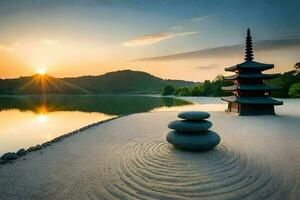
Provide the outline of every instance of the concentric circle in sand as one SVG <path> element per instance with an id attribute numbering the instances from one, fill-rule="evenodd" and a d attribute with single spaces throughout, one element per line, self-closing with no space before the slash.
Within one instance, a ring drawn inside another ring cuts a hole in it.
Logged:
<path id="1" fill-rule="evenodd" d="M 287 195 L 290 186 L 284 184 L 284 177 L 273 173 L 265 160 L 259 160 L 249 157 L 246 153 L 238 152 L 225 144 L 220 144 L 212 151 L 201 153 L 195 153 L 178 150 L 164 140 L 158 139 L 150 139 L 144 138 L 132 142 L 126 145 L 118 151 L 112 152 L 113 156 L 108 157 L 101 176 L 101 181 L 107 192 L 107 199 L 213 199 L 264 199 L 271 196 Z"/>

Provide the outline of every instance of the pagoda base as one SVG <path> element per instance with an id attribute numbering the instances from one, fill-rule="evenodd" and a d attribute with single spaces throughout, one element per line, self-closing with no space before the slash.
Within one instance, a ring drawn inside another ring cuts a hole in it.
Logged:
<path id="1" fill-rule="evenodd" d="M 242 104 L 235 102 L 229 102 L 227 112 L 230 112 L 237 113 L 241 116 L 245 116 L 262 115 L 275 115 L 275 112 L 274 105 L 258 104 Z"/>

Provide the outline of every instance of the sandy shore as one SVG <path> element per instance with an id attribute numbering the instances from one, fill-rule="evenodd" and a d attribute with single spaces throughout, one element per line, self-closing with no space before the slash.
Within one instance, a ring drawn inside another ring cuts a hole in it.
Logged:
<path id="1" fill-rule="evenodd" d="M 300 101 L 287 101 L 284 106 L 277 107 L 277 116 L 240 117 L 222 112 L 211 112 L 212 130 L 220 134 L 222 138 L 221 144 L 214 150 L 206 153 L 193 153 L 180 151 L 175 149 L 165 141 L 165 136 L 168 131 L 167 123 L 175 119 L 177 112 L 165 112 L 137 114 L 123 117 L 104 123 L 61 141 L 39 151 L 30 153 L 11 164 L 0 165 L 0 199 L 163 199 L 264 199 L 268 197 L 275 199 L 300 199 Z"/>

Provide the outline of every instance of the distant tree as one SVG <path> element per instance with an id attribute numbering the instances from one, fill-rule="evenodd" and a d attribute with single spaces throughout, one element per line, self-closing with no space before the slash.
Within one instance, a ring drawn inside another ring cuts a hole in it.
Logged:
<path id="1" fill-rule="evenodd" d="M 300 83 L 295 83 L 297 84 L 293 84 L 290 88 L 288 94 L 293 98 L 299 98 L 300 96 Z"/>
<path id="2" fill-rule="evenodd" d="M 224 80 L 223 75 L 220 74 L 216 76 L 214 80 L 215 81 L 223 81 Z"/>
<path id="3" fill-rule="evenodd" d="M 188 87 L 180 87 L 175 89 L 174 94 L 174 95 L 179 96 L 205 96 L 205 91 L 204 84 L 202 83 L 194 86 Z"/>
<path id="4" fill-rule="evenodd" d="M 190 89 L 189 96 L 203 96 L 205 95 L 205 91 L 204 84 L 199 84 L 191 88 Z"/>
<path id="5" fill-rule="evenodd" d="M 279 76 L 273 79 L 267 80 L 266 83 L 277 86 L 279 86 L 281 89 L 277 91 L 272 92 L 271 96 L 276 97 L 282 98 L 286 98 L 290 96 L 288 93 L 290 88 L 293 84 L 300 83 L 300 74 L 296 75 L 294 75 L 294 71 L 290 71 L 282 74 Z"/>
<path id="6" fill-rule="evenodd" d="M 179 96 L 179 92 L 180 92 L 182 87 L 179 87 L 175 88 L 173 95 L 178 96 Z"/>
<path id="7" fill-rule="evenodd" d="M 204 85 L 204 95 L 206 96 L 210 96 L 211 94 L 211 82 L 209 80 L 205 80 Z"/>
<path id="8" fill-rule="evenodd" d="M 170 85 L 167 85 L 162 89 L 161 94 L 162 95 L 173 95 L 173 94 L 175 90 L 175 88 L 174 87 Z"/>
<path id="9" fill-rule="evenodd" d="M 300 62 L 299 62 L 294 65 L 295 71 L 296 71 L 294 75 L 296 75 L 300 74 Z"/>
<path id="10" fill-rule="evenodd" d="M 190 88 L 188 87 L 178 87 L 180 88 L 176 88 L 174 92 L 174 95 L 179 96 L 190 96 Z"/>
<path id="11" fill-rule="evenodd" d="M 224 80 L 222 75 L 219 75 L 211 82 L 207 80 L 203 83 L 190 87 L 180 87 L 175 89 L 174 94 L 174 95 L 179 96 L 216 96 L 214 97 L 223 96 L 228 96 L 229 94 L 225 92 L 220 88 L 223 86 L 233 85 L 232 84 L 231 82 L 225 81 Z"/>
<path id="12" fill-rule="evenodd" d="M 216 97 L 223 96 L 227 96 L 231 94 L 227 92 L 222 90 L 223 85 L 224 86 L 228 86 L 233 84 L 232 83 L 227 81 L 224 81 L 224 79 L 222 75 L 218 75 L 211 83 L 210 94 L 210 96 L 214 96 Z"/>

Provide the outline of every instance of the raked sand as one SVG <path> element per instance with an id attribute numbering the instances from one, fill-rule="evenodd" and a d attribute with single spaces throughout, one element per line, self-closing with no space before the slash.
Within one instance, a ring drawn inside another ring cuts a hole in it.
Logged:
<path id="1" fill-rule="evenodd" d="M 0 199 L 148 199 L 294 199 L 300 199 L 300 101 L 286 100 L 284 106 L 277 107 L 278 116 L 261 116 L 241 117 L 223 112 L 211 112 L 212 129 L 220 135 L 222 139 L 221 143 L 213 150 L 205 153 L 194 153 L 177 150 L 165 141 L 165 137 L 168 132 L 167 123 L 177 118 L 177 112 L 163 112 L 136 114 L 120 118 L 104 123 L 68 138 L 42 150 L 30 153 L 11 164 L 0 165 Z"/>

